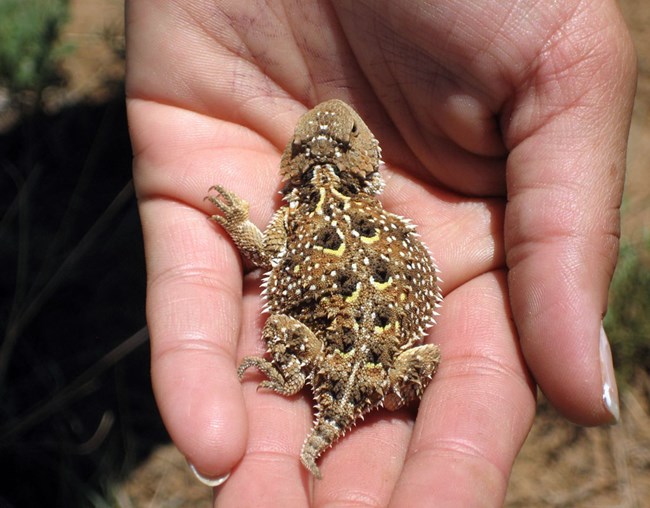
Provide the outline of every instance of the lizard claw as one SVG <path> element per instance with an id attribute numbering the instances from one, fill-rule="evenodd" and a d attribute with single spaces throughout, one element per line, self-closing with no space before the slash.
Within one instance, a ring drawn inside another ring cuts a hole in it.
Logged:
<path id="1" fill-rule="evenodd" d="M 203 199 L 209 201 L 218 208 L 223 215 L 212 215 L 210 218 L 228 229 L 229 226 L 240 224 L 248 220 L 249 212 L 249 206 L 247 202 L 239 197 L 234 193 L 225 189 L 220 185 L 215 185 L 209 188 L 209 191 L 216 191 L 217 195 L 208 195 Z"/>

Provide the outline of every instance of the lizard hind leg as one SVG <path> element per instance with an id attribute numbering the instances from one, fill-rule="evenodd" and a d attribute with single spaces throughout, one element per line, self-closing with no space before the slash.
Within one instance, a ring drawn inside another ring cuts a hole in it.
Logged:
<path id="1" fill-rule="evenodd" d="M 268 379 L 261 382 L 259 388 L 266 388 L 286 396 L 294 395 L 302 389 L 306 380 L 303 365 L 309 364 L 322 348 L 322 343 L 309 328 L 299 321 L 289 316 L 280 314 L 273 314 L 268 318 L 261 335 L 266 342 L 271 356 L 270 361 L 263 358 L 251 356 L 244 358 L 238 369 L 238 378 L 242 378 L 245 370 L 251 367 L 257 367 Z"/>
<path id="2" fill-rule="evenodd" d="M 431 378 L 435 372 L 440 361 L 440 351 L 438 346 L 430 344 L 413 347 L 402 352 L 397 356 L 394 366 L 389 370 L 390 390 L 384 400 L 384 406 L 389 410 L 393 411 L 420 399 Z"/>

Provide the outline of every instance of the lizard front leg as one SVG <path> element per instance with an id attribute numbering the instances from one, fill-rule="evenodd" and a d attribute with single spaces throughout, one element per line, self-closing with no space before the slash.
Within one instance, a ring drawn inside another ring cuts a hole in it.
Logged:
<path id="1" fill-rule="evenodd" d="M 258 267 L 270 270 L 271 264 L 271 259 L 274 253 L 269 250 L 265 244 L 265 235 L 249 220 L 249 203 L 218 184 L 209 189 L 209 191 L 216 191 L 217 195 L 209 195 L 205 198 L 218 208 L 223 214 L 211 215 L 211 219 L 218 223 L 227 231 L 242 254 Z"/>

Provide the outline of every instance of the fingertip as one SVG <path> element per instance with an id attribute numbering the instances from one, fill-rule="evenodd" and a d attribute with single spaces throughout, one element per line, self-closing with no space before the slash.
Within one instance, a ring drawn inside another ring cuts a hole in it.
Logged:
<path id="1" fill-rule="evenodd" d="M 222 477 L 230 472 L 244 455 L 248 431 L 246 413 L 240 384 L 237 379 L 234 367 L 227 359 L 219 358 L 212 362 L 206 362 L 201 353 L 197 352 L 195 359 L 185 358 L 183 362 L 176 358 L 159 358 L 152 371 L 155 393 L 161 415 L 172 440 L 191 465 L 205 478 L 214 479 Z M 217 374 L 229 372 L 233 375 Z"/>
<path id="2" fill-rule="evenodd" d="M 522 350 L 532 374 L 547 399 L 561 414 L 574 423 L 587 426 L 601 425 L 615 422 L 618 417 L 618 400 L 616 384 L 608 343 L 599 319 L 577 319 L 568 311 L 565 315 L 555 314 L 554 319 L 549 319 L 545 327 L 534 330 L 525 330 L 526 326 L 522 324 L 521 336 Z"/>

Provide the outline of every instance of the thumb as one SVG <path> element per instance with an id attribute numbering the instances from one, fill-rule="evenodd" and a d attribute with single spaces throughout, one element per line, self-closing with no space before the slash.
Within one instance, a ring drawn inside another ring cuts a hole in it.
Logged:
<path id="1" fill-rule="evenodd" d="M 539 59 L 538 66 L 521 82 L 509 121 L 504 132 L 510 151 L 507 166 L 508 201 L 505 220 L 505 234 L 511 303 L 524 354 L 532 374 L 551 403 L 573 421 L 583 424 L 598 424 L 618 419 L 618 402 L 610 352 L 602 326 L 602 318 L 606 309 L 608 288 L 617 258 L 619 233 L 619 210 L 623 188 L 626 143 L 634 88 L 635 63 L 631 43 L 614 2 L 604 2 L 582 14 L 584 20 L 572 20 L 572 30 L 565 29 Z"/>

